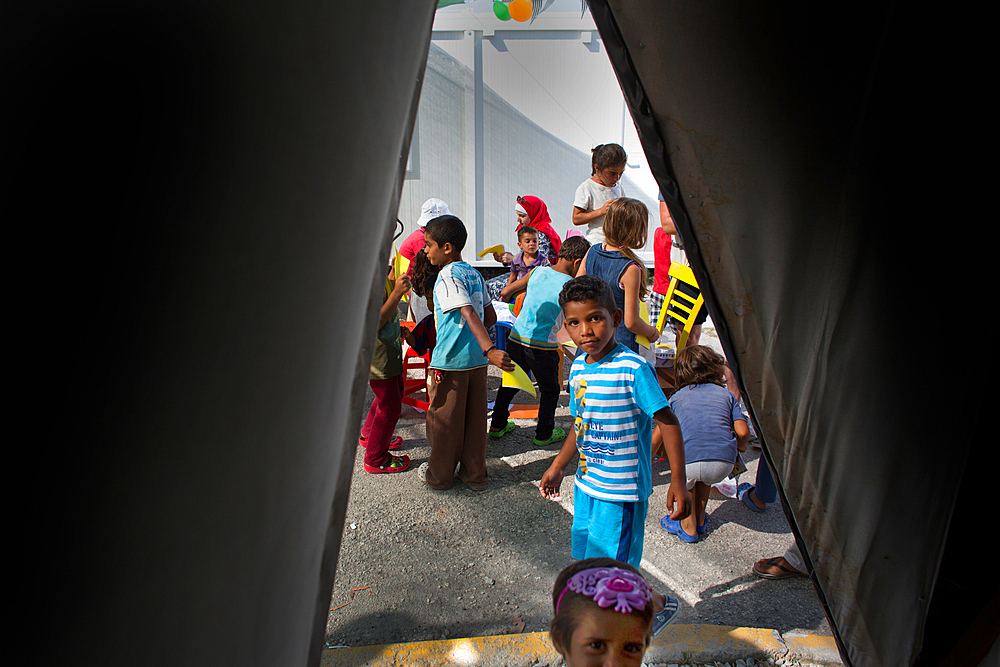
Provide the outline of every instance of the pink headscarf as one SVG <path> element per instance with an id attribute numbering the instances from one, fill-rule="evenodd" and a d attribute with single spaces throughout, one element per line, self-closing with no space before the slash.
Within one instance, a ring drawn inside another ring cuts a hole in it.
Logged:
<path id="1" fill-rule="evenodd" d="M 555 255 L 557 256 L 561 245 L 561 239 L 551 225 L 551 220 L 548 213 L 546 204 L 540 198 L 528 195 L 518 197 L 517 201 L 529 217 L 530 220 L 528 224 L 540 232 L 545 234 L 549 241 Z M 520 230 L 523 225 L 519 223 L 516 230 Z"/>

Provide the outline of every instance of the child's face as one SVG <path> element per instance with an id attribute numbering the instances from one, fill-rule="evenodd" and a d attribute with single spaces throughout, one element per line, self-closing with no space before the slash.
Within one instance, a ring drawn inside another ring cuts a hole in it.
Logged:
<path id="1" fill-rule="evenodd" d="M 569 335 L 578 348 L 589 354 L 591 362 L 598 362 L 615 347 L 614 331 L 621 322 L 622 314 L 617 308 L 613 314 L 594 300 L 567 302 L 564 308 L 565 321 L 564 325 Z"/>
<path id="2" fill-rule="evenodd" d="M 424 250 L 429 262 L 435 266 L 442 266 L 447 263 L 450 247 L 450 243 L 445 243 L 443 248 L 439 244 L 428 236 L 425 236 L 425 245 Z"/>
<path id="3" fill-rule="evenodd" d="M 527 233 L 521 236 L 518 242 L 518 247 L 526 254 L 533 256 L 537 254 L 538 248 L 538 239 L 537 234 Z"/>
<path id="4" fill-rule="evenodd" d="M 649 628 L 640 617 L 634 614 L 622 613 L 588 604 L 570 640 L 569 645 L 561 648 L 567 667 L 606 667 L 610 665 L 621 667 L 641 665 L 647 644 L 647 635 Z"/>
<path id="5" fill-rule="evenodd" d="M 595 175 L 596 180 L 606 187 L 612 187 L 618 183 L 625 171 L 626 165 L 622 164 L 620 165 L 613 165 L 607 168 L 598 171 Z"/>

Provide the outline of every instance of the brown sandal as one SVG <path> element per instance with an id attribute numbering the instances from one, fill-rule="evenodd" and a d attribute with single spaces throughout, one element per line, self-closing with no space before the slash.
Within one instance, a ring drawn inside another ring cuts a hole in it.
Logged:
<path id="1" fill-rule="evenodd" d="M 805 577 L 807 575 L 791 567 L 783 556 L 759 560 L 753 565 L 752 570 L 755 575 L 764 579 L 777 580 L 789 578 Z M 776 568 L 779 572 L 768 571 L 766 568 Z"/>

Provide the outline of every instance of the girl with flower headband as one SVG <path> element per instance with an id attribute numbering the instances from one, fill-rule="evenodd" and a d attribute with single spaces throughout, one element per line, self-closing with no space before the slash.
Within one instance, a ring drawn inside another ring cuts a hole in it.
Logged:
<path id="1" fill-rule="evenodd" d="M 640 314 L 640 301 L 644 300 L 648 291 L 648 275 L 645 267 L 634 251 L 644 247 L 647 239 L 648 211 L 645 205 L 637 200 L 623 197 L 609 202 L 604 222 L 604 243 L 591 247 L 578 275 L 594 275 L 601 278 L 611 286 L 617 307 L 623 311 L 622 323 L 615 329 L 615 339 L 634 352 L 639 353 L 639 345 L 636 341 L 637 334 L 644 336 L 652 343 L 659 339 L 659 331 L 649 323 L 643 320 Z"/>
<path id="2" fill-rule="evenodd" d="M 563 657 L 567 667 L 581 667 L 606 664 L 610 661 L 618 665 L 640 665 L 652 638 L 676 617 L 679 607 L 678 600 L 653 592 L 638 571 L 630 565 L 608 558 L 592 558 L 579 561 L 563 569 L 557 577 L 553 591 L 554 616 L 550 624 L 550 638 L 555 648 Z"/>

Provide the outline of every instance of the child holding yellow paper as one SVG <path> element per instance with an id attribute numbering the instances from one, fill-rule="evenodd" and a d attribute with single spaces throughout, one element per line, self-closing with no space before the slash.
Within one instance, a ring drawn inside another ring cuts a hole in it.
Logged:
<path id="1" fill-rule="evenodd" d="M 402 446 L 402 438 L 392 435 L 401 412 L 401 401 L 404 385 L 404 377 L 401 352 L 400 329 L 397 307 L 401 298 L 410 288 L 409 278 L 404 274 L 397 277 L 391 270 L 382 296 L 383 300 L 379 316 L 379 326 L 371 364 L 369 381 L 374 397 L 361 431 L 359 445 L 365 449 L 364 468 L 366 472 L 375 474 L 403 472 L 410 467 L 409 456 L 394 456 L 388 451 Z"/>
<path id="2" fill-rule="evenodd" d="M 540 394 L 538 418 L 534 441 L 535 446 L 545 446 L 566 439 L 565 430 L 554 426 L 554 417 L 561 385 L 559 374 L 559 344 L 555 333 L 562 327 L 563 313 L 558 301 L 560 290 L 577 273 L 590 245 L 583 237 L 572 237 L 561 244 L 560 252 L 555 267 L 536 267 L 525 277 L 511 284 L 505 291 L 527 289 L 522 308 L 507 340 L 507 351 L 512 361 L 536 377 Z M 515 428 L 514 422 L 509 419 L 509 406 L 518 389 L 513 387 L 501 387 L 497 393 L 489 435 L 497 439 Z"/>
<path id="3" fill-rule="evenodd" d="M 634 352 L 639 352 L 639 345 L 636 341 L 636 335 L 644 336 L 651 344 L 659 339 L 659 331 L 643 319 L 640 312 L 640 301 L 644 300 L 648 291 L 648 276 L 645 267 L 633 251 L 644 247 L 647 239 L 648 213 L 645 205 L 638 200 L 622 197 L 608 203 L 603 229 L 605 239 L 602 244 L 591 247 L 580 271 L 580 275 L 594 275 L 600 277 L 611 286 L 617 307 L 623 311 L 623 320 L 615 329 L 615 339 Z"/>
<path id="4" fill-rule="evenodd" d="M 508 287 L 525 276 L 535 268 L 542 266 L 549 266 L 551 262 L 539 250 L 539 232 L 532 226 L 523 226 L 517 230 L 518 240 L 518 247 L 521 251 L 515 258 L 511 266 L 511 272 L 508 278 Z M 504 299 L 511 300 L 512 293 L 507 293 Z"/>

